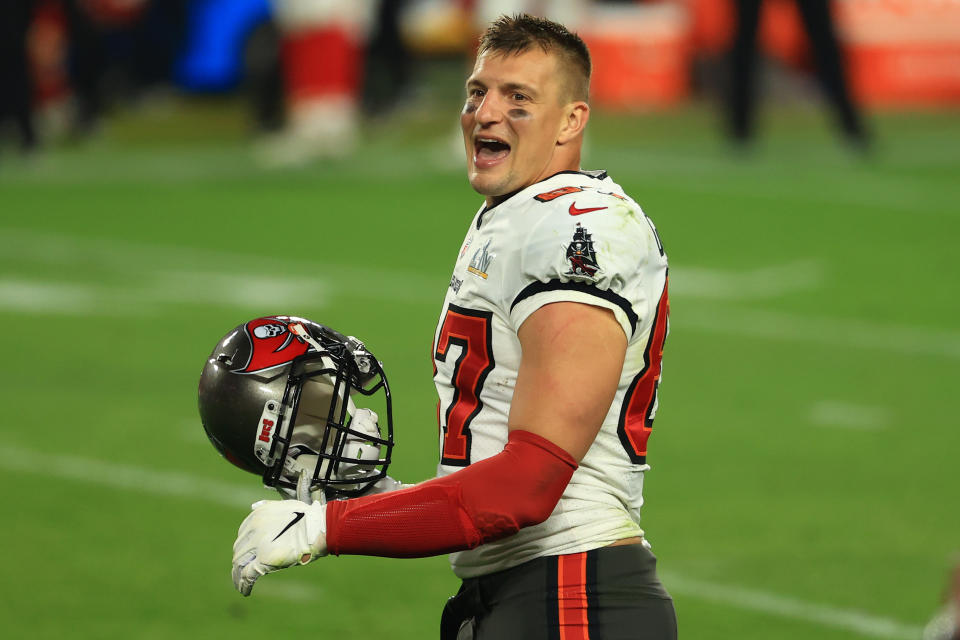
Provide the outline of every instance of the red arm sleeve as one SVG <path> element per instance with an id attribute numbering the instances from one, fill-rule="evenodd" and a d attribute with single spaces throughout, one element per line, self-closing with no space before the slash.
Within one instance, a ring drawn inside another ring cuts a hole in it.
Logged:
<path id="1" fill-rule="evenodd" d="M 330 553 L 395 557 L 423 557 L 467 549 L 512 535 L 522 528 L 544 521 L 554 509 L 577 466 L 576 461 L 564 450 L 541 436 L 522 430 L 510 431 L 507 444 L 502 452 L 447 476 L 424 482 L 409 488 L 388 493 L 329 503 L 327 507 L 327 544 Z"/>

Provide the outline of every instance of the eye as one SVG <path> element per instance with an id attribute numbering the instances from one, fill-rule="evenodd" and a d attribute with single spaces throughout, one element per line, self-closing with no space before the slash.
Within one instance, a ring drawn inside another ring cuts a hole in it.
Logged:
<path id="1" fill-rule="evenodd" d="M 526 95 L 523 94 L 518 92 L 514 92 L 511 97 L 513 100 L 518 102 L 525 101 L 528 99 Z"/>
<path id="2" fill-rule="evenodd" d="M 475 87 L 468 90 L 468 98 L 482 98 L 484 95 L 484 91 L 479 88 Z"/>

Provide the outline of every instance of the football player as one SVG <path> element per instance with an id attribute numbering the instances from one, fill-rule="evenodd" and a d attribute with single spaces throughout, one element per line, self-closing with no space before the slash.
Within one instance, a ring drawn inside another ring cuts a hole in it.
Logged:
<path id="1" fill-rule="evenodd" d="M 674 603 L 656 576 L 655 559 L 639 523 L 648 441 L 657 408 L 663 346 L 668 330 L 667 259 L 653 224 L 633 199 L 603 171 L 581 171 L 581 149 L 589 115 L 590 55 L 581 39 L 559 24 L 527 15 L 497 18 L 483 35 L 460 117 L 470 185 L 486 199 L 469 224 L 442 307 L 434 342 L 435 382 L 441 402 L 438 477 L 409 487 L 391 481 L 384 492 L 331 502 L 310 501 L 311 478 L 303 481 L 299 499 L 258 502 L 240 527 L 234 547 L 233 576 L 237 589 L 247 596 L 261 575 L 331 554 L 356 554 L 404 558 L 448 553 L 463 587 L 445 606 L 440 629 L 443 638 L 676 638 Z"/>
<path id="2" fill-rule="evenodd" d="M 360 107 L 365 45 L 375 3 L 370 0 L 273 0 L 272 5 L 276 22 L 281 34 L 280 54 L 283 73 L 283 87 L 286 106 L 286 125 L 282 131 L 263 140 L 258 146 L 259 158 L 269 166 L 297 166 L 319 157 L 336 157 L 349 154 L 355 146 L 360 127 Z"/>

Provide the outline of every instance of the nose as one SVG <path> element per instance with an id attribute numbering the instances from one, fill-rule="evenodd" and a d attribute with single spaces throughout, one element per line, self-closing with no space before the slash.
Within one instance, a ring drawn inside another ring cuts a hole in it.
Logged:
<path id="1" fill-rule="evenodd" d="M 496 97 L 493 92 L 489 92 L 484 95 L 483 99 L 477 109 L 476 114 L 477 121 L 481 126 L 485 126 L 499 122 L 502 117 L 502 109 Z"/>

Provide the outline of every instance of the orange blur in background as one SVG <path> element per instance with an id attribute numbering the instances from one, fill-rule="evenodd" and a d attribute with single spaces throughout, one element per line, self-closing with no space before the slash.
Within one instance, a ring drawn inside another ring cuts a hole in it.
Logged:
<path id="1" fill-rule="evenodd" d="M 685 100 L 691 92 L 690 71 L 694 58 L 723 56 L 730 47 L 735 21 L 733 0 L 670 0 L 623 6 L 597 7 L 588 23 L 580 29 L 591 50 L 595 67 L 591 96 L 598 105 L 615 108 L 639 106 L 669 106 Z M 865 106 L 948 106 L 960 104 L 960 0 L 836 0 L 833 4 L 837 32 L 845 51 L 848 78 L 854 98 Z M 810 67 L 809 45 L 794 0 L 764 0 L 759 33 L 759 51 L 792 67 Z"/>

